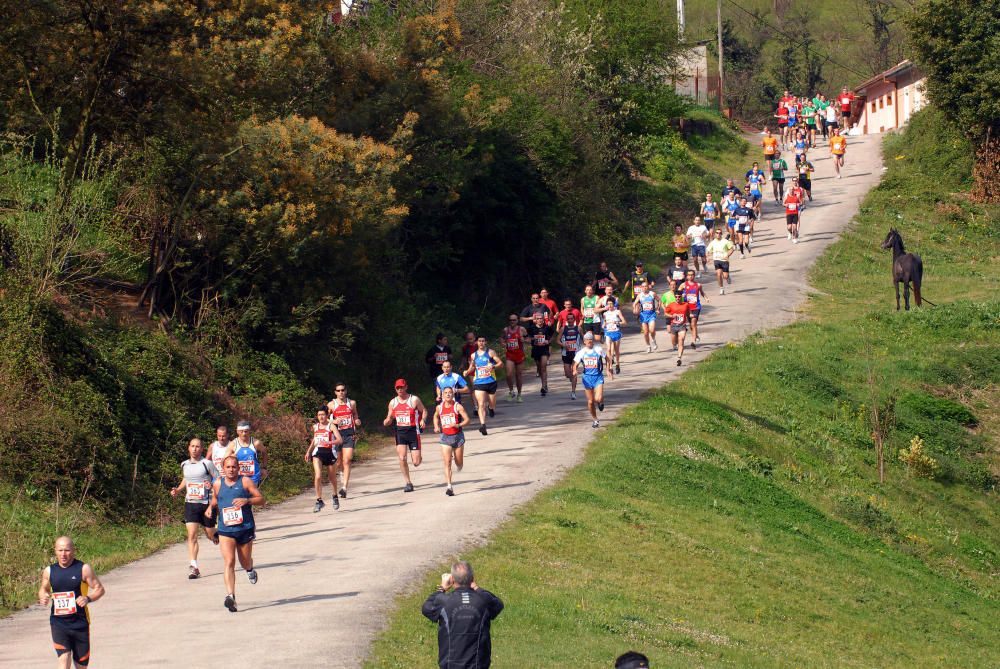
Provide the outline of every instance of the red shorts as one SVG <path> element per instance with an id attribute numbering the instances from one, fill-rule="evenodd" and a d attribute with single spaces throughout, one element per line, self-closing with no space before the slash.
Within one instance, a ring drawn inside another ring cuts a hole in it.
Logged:
<path id="1" fill-rule="evenodd" d="M 507 360 L 519 364 L 525 362 L 525 352 L 522 350 L 507 350 L 505 356 Z"/>

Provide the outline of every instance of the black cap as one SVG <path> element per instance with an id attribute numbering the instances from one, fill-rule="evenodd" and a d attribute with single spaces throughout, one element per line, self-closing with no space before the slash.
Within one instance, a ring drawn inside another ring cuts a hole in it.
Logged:
<path id="1" fill-rule="evenodd" d="M 644 266 L 644 265 L 643 261 L 639 260 L 636 260 L 634 264 L 636 266 Z"/>

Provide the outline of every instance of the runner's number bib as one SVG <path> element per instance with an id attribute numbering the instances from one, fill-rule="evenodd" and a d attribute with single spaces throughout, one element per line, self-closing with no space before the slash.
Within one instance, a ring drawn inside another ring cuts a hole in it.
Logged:
<path id="1" fill-rule="evenodd" d="M 56 592 L 52 593 L 53 607 L 54 615 L 59 616 L 63 616 L 72 615 L 77 613 L 77 605 L 75 592 L 69 591 L 64 592 Z"/>
<path id="2" fill-rule="evenodd" d="M 190 482 L 187 485 L 187 490 L 188 496 L 191 500 L 196 501 L 205 500 L 207 497 L 207 482 L 194 483 Z"/>
<path id="3" fill-rule="evenodd" d="M 222 516 L 224 525 L 228 527 L 242 525 L 244 521 L 242 509 L 241 507 L 227 507 L 223 509 Z"/>
<path id="4" fill-rule="evenodd" d="M 238 460 L 239 468 L 239 472 L 240 476 L 252 477 L 254 474 L 254 469 L 255 469 L 253 460 Z"/>

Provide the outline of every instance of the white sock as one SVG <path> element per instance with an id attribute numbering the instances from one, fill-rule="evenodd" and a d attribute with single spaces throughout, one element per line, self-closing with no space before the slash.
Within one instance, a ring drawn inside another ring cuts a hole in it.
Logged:
<path id="1" fill-rule="evenodd" d="M 198 568 L 198 565 L 197 560 L 191 560 L 189 565 L 195 568 Z"/>

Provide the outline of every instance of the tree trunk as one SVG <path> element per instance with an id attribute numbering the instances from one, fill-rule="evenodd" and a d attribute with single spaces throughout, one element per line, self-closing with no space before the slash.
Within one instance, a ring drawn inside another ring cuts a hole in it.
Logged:
<path id="1" fill-rule="evenodd" d="M 987 132 L 985 139 L 977 145 L 973 171 L 974 183 L 972 197 L 975 201 L 995 203 L 1000 201 L 1000 128 L 990 128 Z"/>

